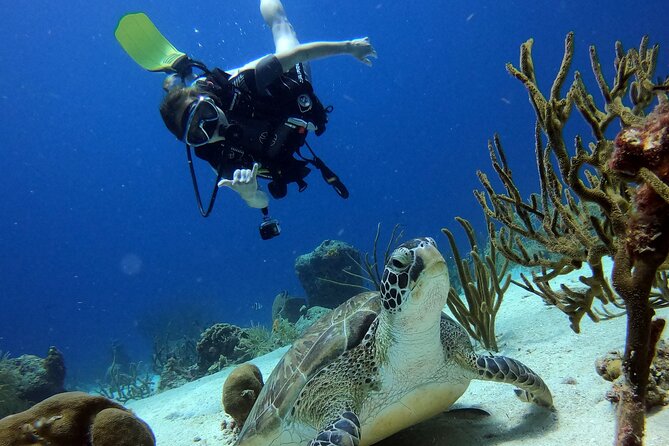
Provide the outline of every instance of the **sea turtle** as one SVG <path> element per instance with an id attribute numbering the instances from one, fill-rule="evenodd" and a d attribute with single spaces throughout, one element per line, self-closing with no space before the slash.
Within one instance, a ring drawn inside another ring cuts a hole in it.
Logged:
<path id="1" fill-rule="evenodd" d="M 269 377 L 236 441 L 236 446 L 364 446 L 373 444 L 403 429 L 444 411 L 462 395 L 473 378 L 515 384 L 518 397 L 542 406 L 552 407 L 551 393 L 541 378 L 529 368 L 518 361 L 507 357 L 475 354 L 465 330 L 443 312 L 450 284 L 445 261 L 432 238 L 420 238 L 404 243 L 393 251 L 384 269 L 380 292 L 368 292 L 357 295 L 317 321 L 287 352 Z"/>

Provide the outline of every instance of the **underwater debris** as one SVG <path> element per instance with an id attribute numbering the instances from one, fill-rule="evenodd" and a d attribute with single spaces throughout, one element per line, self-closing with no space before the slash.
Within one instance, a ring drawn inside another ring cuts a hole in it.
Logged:
<path id="1" fill-rule="evenodd" d="M 632 147 L 626 150 L 628 156 L 611 164 L 617 146 L 605 136 L 610 124 L 618 120 L 623 128 L 620 139 L 631 142 L 635 140 L 629 132 L 648 132 L 646 141 L 663 140 L 667 126 L 657 125 L 663 118 L 644 115 L 656 98 L 662 104 L 668 101 L 666 86 L 653 84 L 659 46 L 648 47 L 648 37 L 643 38 L 638 49 L 624 51 L 621 42 L 616 42 L 615 76 L 611 86 L 605 81 L 595 47 L 590 47 L 591 68 L 605 104 L 601 110 L 586 89 L 580 73 L 576 70 L 572 84 L 563 98 L 561 92 L 571 67 L 574 51 L 573 32 L 566 36 L 564 57 L 547 98 L 542 94 L 537 84 L 531 52 L 533 39 L 526 41 L 520 48 L 520 69 L 508 63 L 506 69 L 526 86 L 536 116 L 535 137 L 535 153 L 540 181 L 540 192 L 531 195 L 528 201 L 523 200 L 514 180 L 498 135 L 488 145 L 491 162 L 506 191 L 497 193 L 485 173 L 476 173 L 485 190 L 475 194 L 485 214 L 502 225 L 489 233 L 498 250 L 513 262 L 538 269 L 529 280 L 524 274 L 521 282 L 513 282 L 558 308 L 568 316 L 573 330 L 578 332 L 580 320 L 586 314 L 594 321 L 627 313 L 628 333 L 623 363 L 625 385 L 621 387 L 618 411 L 617 444 L 641 445 L 644 427 L 644 406 L 650 361 L 664 324 L 664 320 L 653 320 L 652 305 L 666 301 L 666 293 L 650 291 L 667 277 L 663 273 L 669 266 L 666 261 L 669 248 L 668 185 L 649 164 L 640 163 Z M 574 108 L 578 110 L 591 130 L 595 139 L 586 145 L 580 135 L 576 135 L 574 155 L 568 151 L 563 130 Z M 552 290 L 550 280 L 588 265 L 590 272 L 579 277 L 579 288 L 562 285 L 560 290 Z M 526 249 L 525 240 L 533 240 L 559 256 L 551 258 L 542 257 Z M 613 258 L 614 266 L 610 282 L 605 275 L 602 263 L 603 256 Z M 659 150 L 663 159 L 653 164 L 659 166 L 669 165 L 669 150 Z M 648 206 L 651 202 L 663 210 L 660 216 Z"/>

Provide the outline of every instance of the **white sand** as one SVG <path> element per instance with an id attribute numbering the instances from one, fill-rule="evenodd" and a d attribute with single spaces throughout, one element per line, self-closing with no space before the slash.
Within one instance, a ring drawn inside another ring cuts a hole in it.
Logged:
<path id="1" fill-rule="evenodd" d="M 559 310 L 544 305 L 540 298 L 530 295 L 522 289 L 511 287 L 497 317 L 497 333 L 502 354 L 520 360 L 542 376 L 553 393 L 556 409 L 554 413 L 534 407 L 515 398 L 511 385 L 474 381 L 453 408 L 481 408 L 491 416 L 471 415 L 467 412 L 446 413 L 394 436 L 379 444 L 387 446 L 468 445 L 611 445 L 614 433 L 614 406 L 604 398 L 611 385 L 595 373 L 594 360 L 609 351 L 624 348 L 625 317 L 597 323 L 584 319 L 581 324 L 581 334 L 572 333 L 567 318 Z M 126 404 L 152 427 L 159 446 L 228 445 L 234 443 L 230 430 L 221 431 L 221 421 L 231 419 L 222 411 L 221 390 L 230 368 L 218 373 L 140 401 Z M 645 444 L 649 446 L 669 446 L 669 407 L 657 410 L 648 417 Z M 283 348 L 253 361 L 266 378 L 287 348 Z M 669 309 L 663 309 L 657 314 L 669 319 Z M 573 283 L 577 276 L 573 274 L 564 280 Z"/>

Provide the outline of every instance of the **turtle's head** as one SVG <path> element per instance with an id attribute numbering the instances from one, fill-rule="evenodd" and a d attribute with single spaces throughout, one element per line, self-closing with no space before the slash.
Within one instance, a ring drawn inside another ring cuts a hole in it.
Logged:
<path id="1" fill-rule="evenodd" d="M 437 315 L 440 317 L 441 310 L 445 304 L 450 284 L 447 267 L 444 258 L 437 249 L 435 241 L 431 238 L 427 237 L 412 240 L 402 244 L 391 254 L 385 267 L 382 278 L 380 291 L 384 310 L 391 314 L 399 314 L 404 313 L 409 317 L 422 319 Z"/>

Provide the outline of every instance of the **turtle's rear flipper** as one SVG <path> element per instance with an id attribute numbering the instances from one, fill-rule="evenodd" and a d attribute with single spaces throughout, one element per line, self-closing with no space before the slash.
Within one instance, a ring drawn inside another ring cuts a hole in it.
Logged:
<path id="1" fill-rule="evenodd" d="M 344 411 L 339 418 L 335 420 L 318 433 L 316 438 L 309 443 L 309 446 L 357 446 L 360 441 L 360 423 L 357 416 L 352 412 L 348 411 Z"/>
<path id="2" fill-rule="evenodd" d="M 502 356 L 495 356 L 477 355 L 475 365 L 479 379 L 507 383 L 517 386 L 516 394 L 521 400 L 534 403 L 541 406 L 553 409 L 553 402 L 551 392 L 539 375 L 520 362 L 514 359 Z"/>

